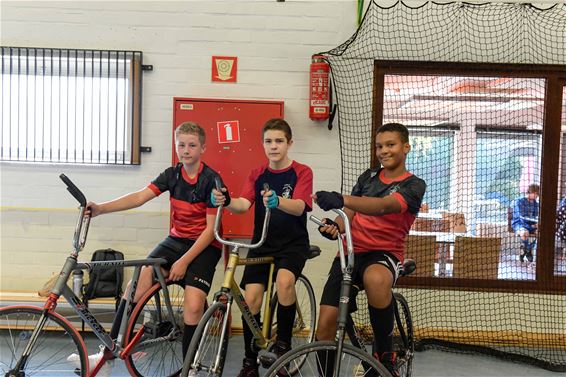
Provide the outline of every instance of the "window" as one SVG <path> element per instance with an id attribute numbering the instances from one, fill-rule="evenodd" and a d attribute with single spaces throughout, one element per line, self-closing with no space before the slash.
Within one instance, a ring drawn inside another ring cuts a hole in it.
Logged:
<path id="1" fill-rule="evenodd" d="M 535 131 L 485 130 L 478 129 L 476 141 L 476 197 L 485 200 L 491 200 L 499 202 L 498 210 L 493 213 L 483 212 L 484 217 L 492 217 L 480 219 L 485 222 L 507 222 L 507 208 L 511 206 L 513 201 L 527 191 L 529 184 L 540 182 L 540 175 L 542 140 L 542 133 Z"/>
<path id="2" fill-rule="evenodd" d="M 140 164 L 140 118 L 142 53 L 133 51 L 105 51 L 2 47 L 1 64 L 1 110 L 0 157 L 1 161 L 49 162 L 92 164 Z"/>
<path id="3" fill-rule="evenodd" d="M 407 169 L 427 182 L 427 188 L 423 202 L 427 203 L 431 209 L 447 210 L 449 208 L 450 188 L 453 158 L 454 140 L 454 135 L 455 131 L 446 129 L 438 129 L 427 127 L 408 127 L 410 134 L 411 153 L 407 154 Z"/>

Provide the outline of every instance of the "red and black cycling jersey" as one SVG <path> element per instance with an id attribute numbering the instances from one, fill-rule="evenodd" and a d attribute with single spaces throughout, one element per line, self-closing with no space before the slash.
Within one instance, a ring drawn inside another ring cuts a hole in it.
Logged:
<path id="1" fill-rule="evenodd" d="M 426 182 L 409 172 L 400 177 L 393 179 L 389 179 L 384 176 L 384 169 L 369 169 L 360 176 L 352 191 L 351 196 L 383 198 L 390 195 L 397 199 L 402 208 L 401 212 L 378 216 L 355 213 L 351 224 L 354 253 L 380 250 L 390 252 L 400 261 L 404 261 L 404 247 L 405 239 L 419 211 L 426 188 Z"/>
<path id="2" fill-rule="evenodd" d="M 306 223 L 306 213 L 312 210 L 312 200 L 311 196 L 313 176 L 312 170 L 307 166 L 294 161 L 288 168 L 277 170 L 270 169 L 267 164 L 253 170 L 249 175 L 243 187 L 241 197 L 245 198 L 255 205 L 253 244 L 260 239 L 265 215 L 265 209 L 261 192 L 265 183 L 269 184 L 270 189 L 275 190 L 278 196 L 291 199 L 299 199 L 305 201 L 305 211 L 299 216 L 295 216 L 276 209 L 271 210 L 271 216 L 266 240 L 262 246 L 256 250 L 257 253 L 270 254 L 280 251 L 298 251 L 307 253 L 309 248 L 309 238 Z"/>
<path id="3" fill-rule="evenodd" d="M 170 194 L 171 214 L 172 226 L 170 230 L 171 236 L 196 240 L 206 227 L 206 214 L 216 214 L 216 208 L 212 205 L 210 197 L 212 189 L 215 187 L 215 178 L 221 179 L 219 174 L 202 162 L 201 163 L 197 175 L 190 179 L 181 162 L 173 167 L 169 167 L 147 186 L 158 196 L 168 190 Z M 211 243 L 215 246 L 220 247 L 221 246 L 216 240 Z"/>

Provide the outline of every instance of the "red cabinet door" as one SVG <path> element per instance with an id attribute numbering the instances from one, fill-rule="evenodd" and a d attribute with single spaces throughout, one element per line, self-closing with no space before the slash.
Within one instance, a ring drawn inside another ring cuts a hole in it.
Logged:
<path id="1" fill-rule="evenodd" d="M 282 118 L 284 105 L 282 101 L 264 101 L 230 100 L 190 98 L 174 98 L 174 115 L 173 128 L 186 121 L 196 122 L 204 128 L 206 133 L 206 149 L 202 160 L 218 172 L 229 189 L 232 197 L 239 197 L 243 184 L 251 170 L 267 161 L 263 151 L 261 130 L 265 122 L 272 118 Z M 253 210 L 243 215 L 235 215 L 226 211 L 223 216 L 223 231 L 225 237 L 234 238 L 250 238 L 253 234 Z M 173 164 L 178 162 L 175 150 L 173 133 Z"/>

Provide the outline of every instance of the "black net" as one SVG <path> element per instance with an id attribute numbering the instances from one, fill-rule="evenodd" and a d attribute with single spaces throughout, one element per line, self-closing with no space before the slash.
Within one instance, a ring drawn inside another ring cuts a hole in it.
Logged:
<path id="1" fill-rule="evenodd" d="M 479 280 L 505 280 L 519 283 L 503 292 L 480 292 L 463 289 L 443 289 L 436 286 L 403 289 L 412 310 L 417 346 L 434 345 L 461 351 L 482 351 L 512 359 L 522 360 L 554 370 L 566 370 L 566 295 L 526 293 L 525 283 L 537 282 L 537 240 L 538 200 L 526 202 L 530 184 L 541 182 L 542 140 L 545 119 L 546 79 L 520 74 L 493 75 L 466 73 L 451 74 L 389 73 L 385 72 L 382 123 L 397 122 L 405 124 L 410 129 L 412 149 L 407 158 L 407 169 L 426 180 L 428 186 L 421 213 L 416 220 L 406 244 L 406 256 L 417 260 L 416 276 L 438 279 L 461 278 Z M 337 96 L 342 162 L 342 192 L 349 192 L 360 174 L 372 164 L 373 143 L 374 61 L 412 61 L 458 63 L 477 63 L 566 65 L 566 4 L 559 4 L 544 10 L 528 4 L 438 4 L 429 2 L 414 9 L 400 2 L 384 9 L 372 1 L 358 30 L 349 40 L 325 54 L 330 63 Z M 550 284 L 566 284 L 566 257 L 563 245 L 557 241 Z M 559 173 L 559 195 L 566 195 L 564 167 Z M 358 323 L 367 329 L 366 310 L 357 310 Z M 566 130 L 566 102 L 563 102 L 562 125 Z M 522 229 L 527 233 L 521 238 L 516 234 Z"/>

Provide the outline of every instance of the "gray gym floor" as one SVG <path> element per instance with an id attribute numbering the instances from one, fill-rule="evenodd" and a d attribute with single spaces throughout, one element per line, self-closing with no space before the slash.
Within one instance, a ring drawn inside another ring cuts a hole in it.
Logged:
<path id="1" fill-rule="evenodd" d="M 485 377 L 492 376 L 527 377 L 566 376 L 566 373 L 556 373 L 526 364 L 500 360 L 494 357 L 479 355 L 472 355 L 434 350 L 427 350 L 415 353 L 413 373 L 413 377 Z M 229 344 L 229 349 L 225 368 L 224 377 L 235 377 L 240 369 L 244 351 L 242 336 L 231 336 Z M 111 376 L 116 377 L 124 377 L 129 376 L 124 363 L 116 359 Z M 96 349 L 96 344 L 92 345 L 89 340 L 88 349 Z"/>

